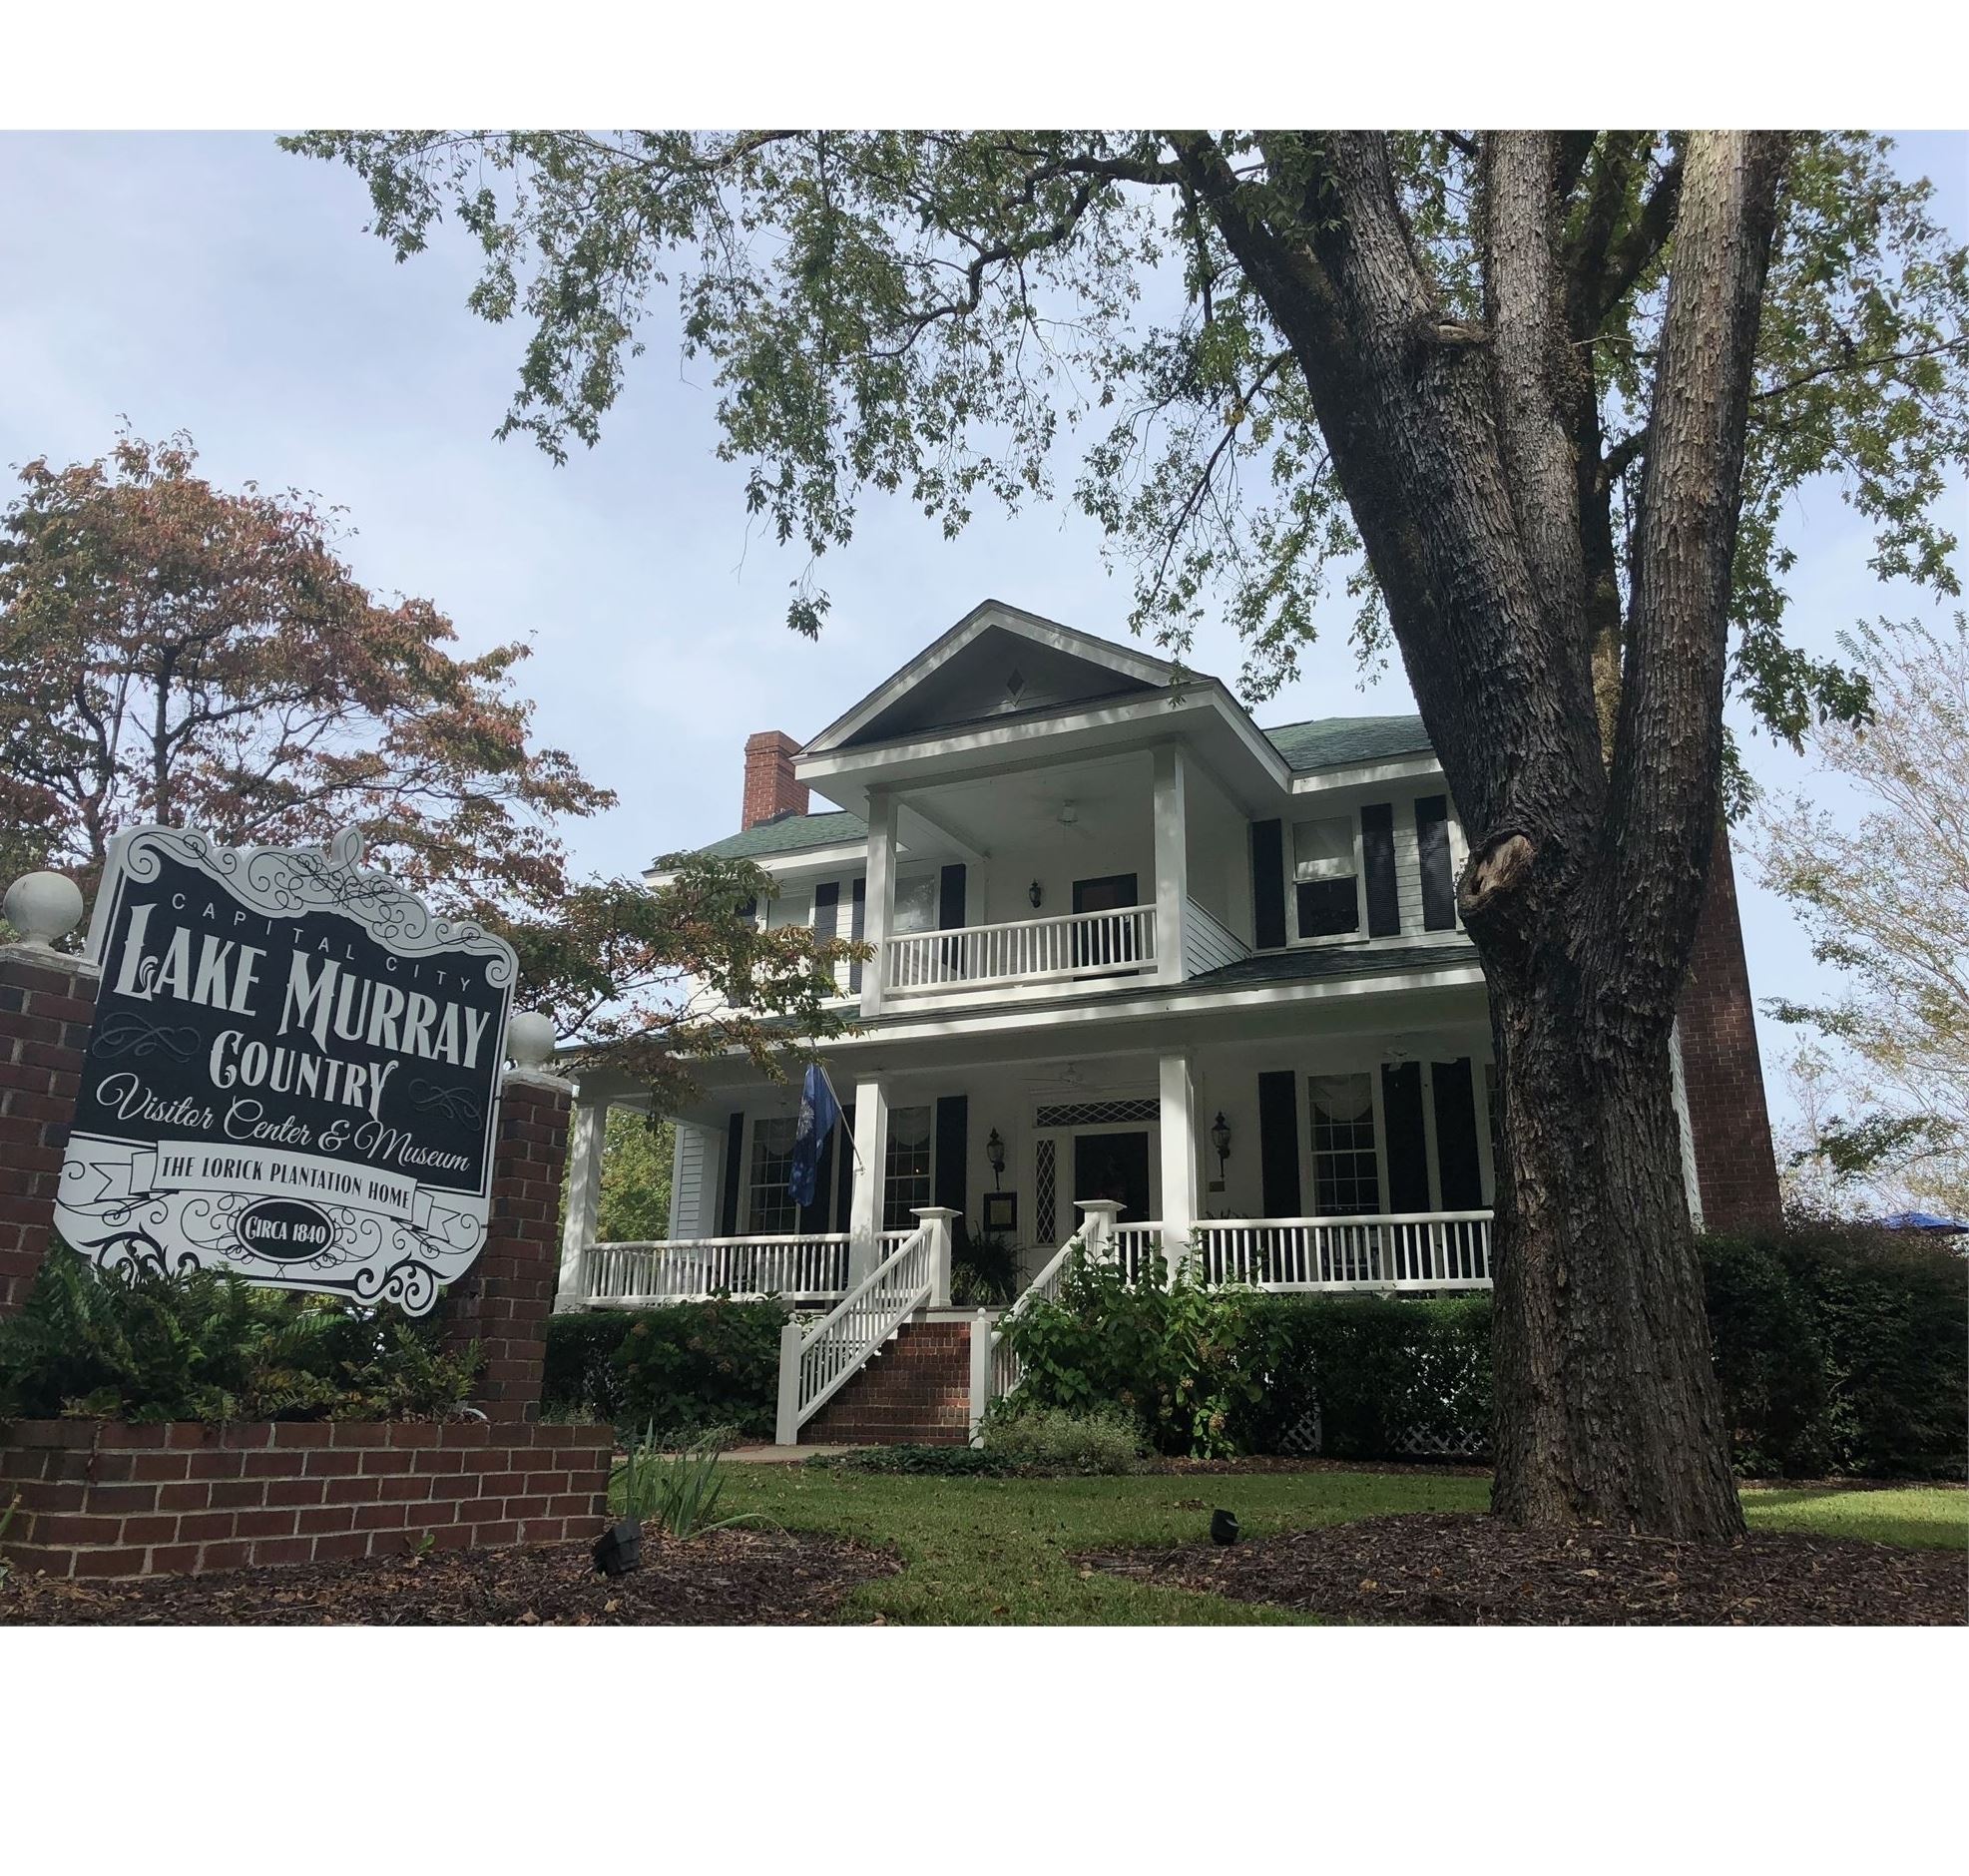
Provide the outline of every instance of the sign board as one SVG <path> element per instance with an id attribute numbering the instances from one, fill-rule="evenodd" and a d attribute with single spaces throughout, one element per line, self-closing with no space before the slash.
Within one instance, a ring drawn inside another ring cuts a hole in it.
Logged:
<path id="1" fill-rule="evenodd" d="M 256 1283 L 396 1303 L 418 1315 L 476 1259 L 486 1235 L 498 1087 L 517 963 L 509 946 L 470 923 L 448 923 L 385 874 L 362 866 L 360 835 L 346 830 L 326 848 L 223 848 L 196 831 L 141 826 L 113 839 L 87 946 L 103 977 L 55 1217 L 65 1240 L 101 1265 L 230 1269 Z"/>

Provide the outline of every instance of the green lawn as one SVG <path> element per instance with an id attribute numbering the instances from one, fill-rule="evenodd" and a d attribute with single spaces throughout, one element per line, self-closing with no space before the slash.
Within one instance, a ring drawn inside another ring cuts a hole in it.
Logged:
<path id="1" fill-rule="evenodd" d="M 843 1620 L 933 1624 L 1246 1624 L 1296 1622 L 1288 1613 L 1132 1583 L 1103 1573 L 1082 1578 L 1067 1559 L 1083 1550 L 1196 1541 L 1206 1536 L 1212 1506 L 1234 1508 L 1247 1535 L 1257 1536 L 1387 1513 L 1482 1509 L 1489 1489 L 1484 1479 L 1408 1474 L 1327 1473 L 1025 1480 L 882 1475 L 806 1467 L 732 1465 L 719 1515 L 753 1511 L 789 1529 L 824 1531 L 896 1547 L 907 1563 L 901 1575 L 861 1588 L 843 1609 Z M 1969 1496 L 1934 1488 L 1865 1492 L 1752 1488 L 1744 1494 L 1751 1527 L 1957 1547 L 1969 1546 Z"/>

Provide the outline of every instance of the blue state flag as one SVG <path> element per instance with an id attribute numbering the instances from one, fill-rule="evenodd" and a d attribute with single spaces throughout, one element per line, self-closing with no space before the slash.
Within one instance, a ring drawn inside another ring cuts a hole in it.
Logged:
<path id="1" fill-rule="evenodd" d="M 840 1118 L 840 1110 L 827 1079 L 817 1065 L 811 1065 L 805 1070 L 787 1187 L 788 1193 L 802 1208 L 813 1204 L 819 1164 L 825 1141 Z"/>

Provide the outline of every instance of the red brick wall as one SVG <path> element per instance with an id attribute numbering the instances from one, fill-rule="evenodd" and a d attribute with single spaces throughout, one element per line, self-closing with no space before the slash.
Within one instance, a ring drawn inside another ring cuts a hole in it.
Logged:
<path id="1" fill-rule="evenodd" d="M 133 1425 L 68 1419 L 0 1424 L 0 1511 L 18 1492 L 20 1503 L 2 1550 L 16 1569 L 77 1578 L 125 1578 L 404 1554 L 429 1533 L 441 1549 L 590 1540 L 602 1531 L 613 1439 L 609 1429 L 568 1426 L 353 1422 Z"/>
<path id="2" fill-rule="evenodd" d="M 963 1445 L 969 1440 L 970 1336 L 981 1331 L 975 1317 L 968 1320 L 928 1320 L 905 1323 L 894 1340 L 869 1362 L 801 1429 L 801 1443 Z"/>
<path id="3" fill-rule="evenodd" d="M 54 1205 L 94 1011 L 97 981 L 93 972 L 21 946 L 0 948 L 0 1316 L 21 1307 L 50 1243 Z"/>
<path id="4" fill-rule="evenodd" d="M 748 828 L 788 813 L 805 814 L 809 808 L 809 789 L 795 779 L 791 760 L 801 745 L 781 730 L 754 732 L 745 744 L 741 827 Z"/>
<path id="5" fill-rule="evenodd" d="M 485 1363 L 475 1398 L 495 1422 L 531 1421 L 537 1414 L 544 1370 L 544 1327 L 553 1305 L 559 1262 L 558 1211 L 568 1139 L 571 1091 L 559 1081 L 509 1073 L 501 1086 L 487 1243 L 479 1258 L 442 1301 L 447 1341 L 456 1347 L 478 1340 Z"/>
<path id="6" fill-rule="evenodd" d="M 1679 1036 L 1705 1229 L 1723 1231 L 1773 1225 L 1781 1218 L 1781 1197 L 1776 1173 L 1728 841 L 1720 827 L 1709 888 L 1679 1009 Z"/>

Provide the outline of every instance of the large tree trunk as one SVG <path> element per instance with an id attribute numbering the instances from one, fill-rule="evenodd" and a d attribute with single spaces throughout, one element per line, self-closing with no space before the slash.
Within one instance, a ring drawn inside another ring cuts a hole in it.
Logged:
<path id="1" fill-rule="evenodd" d="M 1589 436 L 1561 272 L 1557 145 L 1541 133 L 1487 138 L 1481 174 L 1485 321 L 1476 328 L 1445 318 L 1409 244 L 1384 140 L 1367 134 L 1263 138 L 1264 188 L 1243 188 L 1207 138 L 1173 136 L 1193 186 L 1294 350 L 1381 590 L 1416 698 L 1472 840 L 1459 903 L 1487 970 L 1503 1102 L 1498 1130 L 1496 1511 L 1528 1526 L 1600 1523 L 1674 1537 L 1724 1541 L 1743 1529 L 1722 1427 L 1671 1095 L 1669 1036 L 1704 894 L 1717 811 L 1727 600 L 1750 373 L 1783 142 L 1728 133 L 1692 137 L 1687 154 L 1651 418 L 1640 535 L 1617 703 L 1609 682 L 1606 548 L 1579 439 Z"/>
<path id="2" fill-rule="evenodd" d="M 1502 1114 L 1494 1119 L 1497 1160 L 1494 1511 L 1516 1524 L 1551 1527 L 1587 1522 L 1681 1538 L 1717 1540 L 1742 1528 L 1710 1352 L 1699 1257 L 1689 1219 L 1665 1036 L 1641 1042 L 1625 1037 L 1569 993 L 1568 975 L 1555 972 L 1523 986 L 1494 986 L 1491 1003 Z"/>

